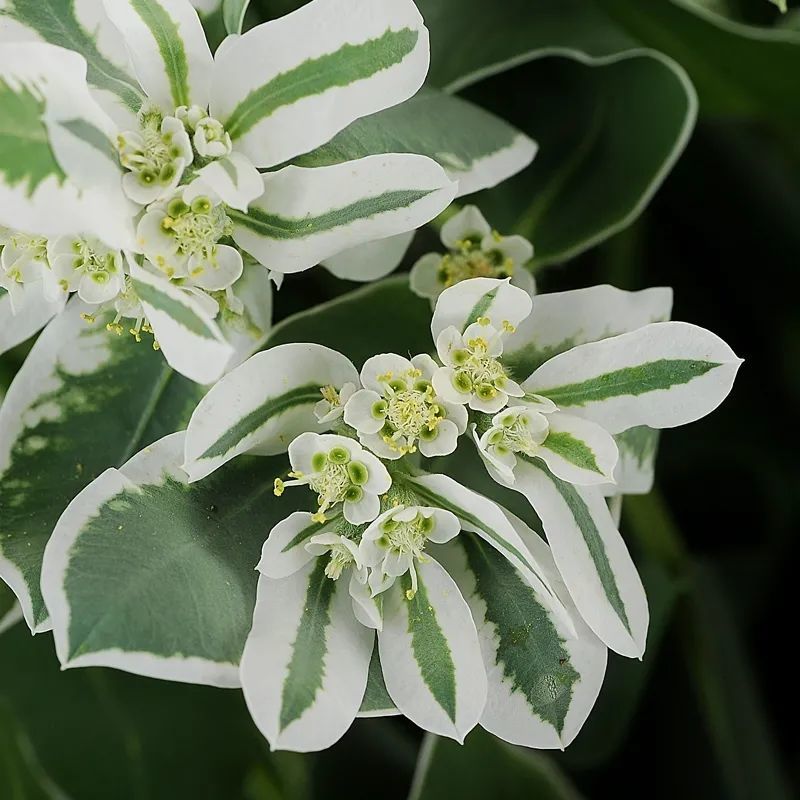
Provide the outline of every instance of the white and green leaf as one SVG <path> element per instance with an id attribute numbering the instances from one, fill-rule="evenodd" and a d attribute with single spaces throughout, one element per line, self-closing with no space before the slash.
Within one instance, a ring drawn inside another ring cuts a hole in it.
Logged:
<path id="1" fill-rule="evenodd" d="M 270 477 L 280 466 L 266 459 L 239 460 L 200 484 L 189 485 L 180 467 L 183 455 L 183 433 L 167 436 L 137 454 L 120 468 L 105 471 L 68 505 L 46 549 L 41 585 L 52 619 L 57 652 L 64 668 L 103 665 L 162 679 L 222 686 L 239 685 L 238 667 L 252 617 L 257 578 L 254 568 L 267 530 L 292 508 L 274 498 Z"/>
<path id="2" fill-rule="evenodd" d="M 173 369 L 199 384 L 210 384 L 221 377 L 235 355 L 234 348 L 226 339 L 216 321 L 208 313 L 204 305 L 163 276 L 155 274 L 133 265 L 131 269 L 132 282 L 163 355 Z"/>
<path id="3" fill-rule="evenodd" d="M 537 454 L 557 477 L 570 483 L 585 486 L 604 484 L 613 481 L 613 475 L 618 459 L 618 449 L 613 437 L 600 425 L 573 415 L 557 411 L 547 415 L 549 431 Z"/>
<path id="4" fill-rule="evenodd" d="M 695 421 L 714 410 L 730 391 L 741 361 L 724 341 L 709 331 L 684 322 L 663 322 L 647 325 L 632 332 L 576 347 L 549 360 L 535 371 L 522 385 L 528 391 L 548 397 L 562 409 L 600 424 L 613 434 L 641 425 L 657 428 L 669 428 Z"/>
<path id="5" fill-rule="evenodd" d="M 487 684 L 476 630 L 468 607 L 451 577 L 432 557 L 417 563 L 418 585 L 416 593 L 410 597 L 412 584 L 409 574 L 400 577 L 388 592 L 384 602 L 384 625 L 378 636 L 380 657 L 386 689 L 398 709 L 407 717 L 424 729 L 463 742 L 465 736 L 479 721 L 486 699 Z"/>
<path id="6" fill-rule="evenodd" d="M 351 0 L 317 0 L 280 19 L 257 26 L 229 44 L 216 56 L 210 112 L 224 123 L 237 148 L 259 167 L 275 166 L 323 144 L 355 120 L 405 101 L 416 93 L 426 77 L 429 60 L 428 34 L 418 10 L 411 0 L 373 0 L 367 5 Z"/>
<path id="7" fill-rule="evenodd" d="M 5 226 L 48 237 L 81 231 L 95 235 L 113 247 L 129 247 L 132 242 L 132 215 L 130 205 L 122 193 L 119 164 L 108 156 L 114 125 L 90 96 L 86 82 L 86 61 L 78 54 L 43 42 L 0 44 L 0 211 Z"/>
<path id="8" fill-rule="evenodd" d="M 111 334 L 105 328 L 110 316 L 100 316 L 91 324 L 81 317 L 92 310 L 75 299 L 44 329 L 13 382 L 0 409 L 0 570 L 0 576 L 10 584 L 19 598 L 29 627 L 35 631 L 49 629 L 48 614 L 41 592 L 40 579 L 44 548 L 62 512 L 76 495 L 107 468 L 121 465 L 145 444 L 186 425 L 203 389 L 174 373 L 151 346 Z"/>
<path id="9" fill-rule="evenodd" d="M 263 176 L 264 194 L 252 203 L 247 213 L 232 210 L 228 213 L 234 224 L 233 237 L 240 246 L 268 268 L 277 272 L 290 273 L 307 269 L 342 251 L 363 243 L 409 231 L 431 220 L 452 201 L 456 189 L 439 165 L 427 157 L 406 154 L 372 156 L 350 162 L 312 169 L 290 166 Z"/>
<path id="10" fill-rule="evenodd" d="M 564 748 L 574 739 L 592 708 L 599 692 L 605 672 L 607 651 L 576 613 L 555 569 L 546 544 L 522 523 L 509 515 L 509 519 L 530 546 L 538 539 L 537 558 L 548 565 L 550 581 L 559 588 L 563 601 L 569 604 L 577 636 L 548 608 L 509 562 L 473 534 L 466 533 L 444 548 L 437 548 L 437 555 L 456 581 L 471 610 L 477 628 L 488 679 L 488 699 L 481 718 L 481 726 L 509 742 L 536 748 Z"/>
<path id="11" fill-rule="evenodd" d="M 241 680 L 245 698 L 253 719 L 273 749 L 289 749 L 304 752 L 320 750 L 332 745 L 346 732 L 355 718 L 364 696 L 374 642 L 374 632 L 355 620 L 346 580 L 331 580 L 325 574 L 326 558 L 312 560 L 298 572 L 282 579 L 259 578 L 256 608 L 242 659 Z"/>
<path id="12" fill-rule="evenodd" d="M 363 282 L 375 281 L 388 275 L 400 265 L 415 235 L 415 230 L 369 242 L 344 251 L 321 262 L 324 267 L 337 277 L 342 279 Z"/>
<path id="13" fill-rule="evenodd" d="M 642 657 L 645 647 L 649 615 L 646 597 L 637 570 L 598 488 L 574 486 L 555 476 L 540 459 L 518 457 L 513 488 L 525 496 L 541 520 L 556 566 L 580 614 L 599 639 L 614 651 L 629 657 Z M 493 475 L 501 484 L 506 485 L 497 475 Z"/>
<path id="14" fill-rule="evenodd" d="M 192 415 L 187 432 L 184 468 L 192 481 L 198 480 L 239 454 L 250 451 L 265 454 L 283 453 L 295 437 L 305 431 L 324 431 L 314 416 L 314 406 L 322 399 L 321 388 L 331 385 L 340 390 L 344 383 L 358 384 L 358 372 L 346 357 L 321 345 L 294 343 L 276 347 L 255 355 L 227 375 L 213 387 Z"/>
<path id="15" fill-rule="evenodd" d="M 136 75 L 148 98 L 165 113 L 173 113 L 177 107 L 196 105 L 204 107 L 208 104 L 213 64 L 213 59 L 197 11 L 185 0 L 103 0 L 106 13 L 123 37 Z"/>
<path id="16" fill-rule="evenodd" d="M 223 0 L 222 6 L 223 20 L 227 33 L 237 35 L 242 33 L 243 24 L 250 0 Z"/>
<path id="17" fill-rule="evenodd" d="M 542 569 L 512 526 L 501 509 L 492 501 L 463 486 L 445 475 L 425 475 L 411 478 L 395 474 L 394 479 L 401 482 L 415 493 L 421 504 L 451 511 L 459 519 L 462 529 L 476 534 L 497 550 L 524 575 L 526 580 L 552 610 L 569 624 L 569 616 L 550 585 Z"/>
<path id="18" fill-rule="evenodd" d="M 23 41 L 28 37 L 80 53 L 87 61 L 87 79 L 97 101 L 122 128 L 128 129 L 134 126 L 136 114 L 144 101 L 144 95 L 130 67 L 125 51 L 123 38 L 109 20 L 101 4 L 94 0 L 8 0 L 0 10 L 0 26 L 15 26 L 10 30 L 8 41 Z"/>
<path id="19" fill-rule="evenodd" d="M 605 494 L 648 494 L 654 485 L 655 463 L 658 446 L 660 431 L 644 426 L 638 426 L 614 435 L 620 457 L 614 472 L 615 483 L 602 488 Z"/>
<path id="20" fill-rule="evenodd" d="M 597 341 L 632 331 L 651 323 L 669 320 L 672 304 L 672 290 L 668 288 L 651 288 L 635 292 L 624 291 L 609 285 L 598 285 L 577 290 L 539 294 L 535 298 L 534 312 L 518 326 L 516 332 L 507 337 L 504 346 L 503 360 L 518 380 L 523 379 L 552 357 L 585 343 Z"/>

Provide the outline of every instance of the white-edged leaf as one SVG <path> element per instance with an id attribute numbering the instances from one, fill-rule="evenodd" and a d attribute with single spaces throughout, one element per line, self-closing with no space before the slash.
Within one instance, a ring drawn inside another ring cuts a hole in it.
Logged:
<path id="1" fill-rule="evenodd" d="M 228 44 L 217 56 L 212 89 L 211 113 L 224 122 L 237 147 L 259 167 L 275 166 L 322 144 L 357 119 L 402 102 L 415 94 L 426 77 L 429 61 L 428 34 L 413 0 L 372 0 L 367 4 L 353 0 L 314 0 L 290 15 L 258 26 Z"/>
<path id="2" fill-rule="evenodd" d="M 673 289 L 657 287 L 634 292 L 625 291 L 606 284 L 576 290 L 540 294 L 536 296 L 533 313 L 518 325 L 515 333 L 505 339 L 503 360 L 517 379 L 522 380 L 549 359 L 578 345 L 603 339 L 632 331 L 650 323 L 666 321 L 671 315 Z"/>
<path id="3" fill-rule="evenodd" d="M 55 316 L 64 308 L 64 301 L 49 302 L 43 297 L 41 285 L 33 284 L 24 287 L 17 301 L 16 313 L 12 310 L 10 297 L 7 292 L 0 290 L 0 356 L 37 333 Z"/>
<path id="4" fill-rule="evenodd" d="M 111 246 L 129 247 L 133 240 L 131 205 L 123 195 L 120 180 L 121 168 L 113 153 L 111 141 L 115 126 L 90 95 L 86 81 L 86 61 L 78 54 L 43 42 L 0 44 L 0 211 L 5 227 L 51 237 L 78 231 L 94 234 Z"/>
<path id="5" fill-rule="evenodd" d="M 218 325 L 197 300 L 167 279 L 132 264 L 131 273 L 133 285 L 165 358 L 173 369 L 200 384 L 210 384 L 221 377 L 234 355 L 234 348 L 224 337 Z"/>
<path id="6" fill-rule="evenodd" d="M 311 152 L 293 159 L 295 165 L 309 167 L 326 166 L 380 153 L 415 153 L 432 158 L 443 167 L 450 178 L 459 183 L 457 197 L 495 186 L 528 166 L 536 155 L 537 145 L 531 139 L 508 123 L 467 100 L 430 88 L 426 88 L 402 104 L 354 122 L 330 141 Z"/>
<path id="7" fill-rule="evenodd" d="M 16 30 L 11 29 L 8 41 L 22 41 L 29 37 L 35 41 L 42 41 L 80 53 L 86 59 L 88 68 L 87 79 L 97 101 L 124 130 L 135 127 L 136 114 L 144 101 L 144 95 L 130 67 L 122 36 L 108 18 L 101 3 L 96 0 L 7 0 L 0 13 L 5 15 L 1 27 L 16 26 Z"/>
<path id="8" fill-rule="evenodd" d="M 127 47 L 135 73 L 149 100 L 158 106 L 162 112 L 172 114 L 177 107 L 195 105 L 208 106 L 213 60 L 198 14 L 186 0 L 102 0 L 108 16 L 121 33 Z"/>
<path id="9" fill-rule="evenodd" d="M 173 372 L 149 344 L 107 332 L 106 327 L 112 316 L 100 316 L 91 325 L 81 317 L 93 310 L 75 298 L 42 332 L 12 383 L 0 409 L 0 573 L 18 595 L 28 624 L 34 632 L 48 629 L 48 615 L 40 590 L 41 563 L 45 546 L 61 513 L 76 494 L 107 468 L 121 465 L 145 444 L 186 425 L 192 409 L 202 395 L 201 388 Z"/>
<path id="10" fill-rule="evenodd" d="M 358 372 L 346 357 L 321 345 L 296 343 L 278 346 L 255 355 L 227 375 L 212 388 L 192 415 L 187 432 L 185 469 L 193 481 L 198 480 L 241 453 L 252 451 L 264 454 L 282 453 L 297 435 L 307 430 L 324 431 L 314 416 L 314 407 L 322 398 L 319 390 L 327 385 L 340 389 L 344 383 L 358 384 Z"/>
<path id="11" fill-rule="evenodd" d="M 240 246 L 271 270 L 283 273 L 302 271 L 342 251 L 363 243 L 409 231 L 431 220 L 449 204 L 457 189 L 437 163 L 425 157 L 407 154 L 374 155 L 351 162 L 313 169 L 290 166 L 263 176 L 264 194 L 252 203 L 247 214 L 232 210 L 228 213 L 234 223 L 233 237 Z"/>
<path id="12" fill-rule="evenodd" d="M 603 428 L 595 423 L 573 415 L 558 411 L 547 415 L 549 431 L 537 454 L 548 466 L 555 475 L 568 482 L 585 486 L 605 484 L 612 480 L 613 472 L 618 461 L 618 449 L 613 437 Z"/>
<path id="13" fill-rule="evenodd" d="M 103 665 L 162 679 L 222 686 L 238 686 L 238 663 L 251 623 L 257 577 L 254 567 L 269 527 L 293 508 L 273 497 L 270 476 L 279 466 L 268 460 L 239 460 L 199 485 L 189 485 L 180 465 L 183 455 L 183 432 L 165 437 L 137 454 L 119 469 L 109 469 L 75 497 L 61 517 L 46 550 L 42 575 L 44 598 L 51 613 L 57 652 L 64 668 Z"/>
<path id="14" fill-rule="evenodd" d="M 563 409 L 596 422 L 613 434 L 641 425 L 657 428 L 669 428 L 695 421 L 714 410 L 730 391 L 741 361 L 726 343 L 710 331 L 684 322 L 664 322 L 646 325 L 632 332 L 576 347 L 549 360 L 535 371 L 522 385 L 526 390 L 549 398 Z"/>
<path id="15" fill-rule="evenodd" d="M 476 631 L 469 609 L 452 578 L 432 557 L 417 563 L 418 587 L 415 595 L 409 600 L 412 583 L 408 573 L 398 579 L 384 598 L 384 629 L 378 633 L 379 651 L 386 688 L 397 708 L 423 729 L 461 741 L 478 721 L 486 700 L 486 678 Z"/>
<path id="16" fill-rule="evenodd" d="M 503 329 L 503 321 L 515 326 L 531 313 L 532 299 L 528 293 L 504 280 L 488 278 L 477 278 L 458 283 L 447 289 L 440 296 L 436 305 L 431 323 L 431 331 L 434 343 L 442 331 L 451 326 L 462 332 L 481 317 L 486 317 L 498 331 Z"/>
<path id="17" fill-rule="evenodd" d="M 604 494 L 648 494 L 653 487 L 655 470 L 655 461 L 660 435 L 660 431 L 644 426 L 636 426 L 613 436 L 618 447 L 619 458 L 614 473 L 615 483 L 602 487 Z"/>
<path id="18" fill-rule="evenodd" d="M 259 579 L 257 600 L 252 629 L 247 639 L 241 664 L 241 680 L 246 702 L 256 724 L 274 749 L 285 749 L 306 752 L 320 750 L 332 745 L 345 733 L 355 718 L 364 695 L 374 641 L 374 632 L 355 621 L 346 579 L 334 581 L 325 576 L 326 558 L 316 558 L 290 577 L 274 580 L 262 575 Z"/>
<path id="19" fill-rule="evenodd" d="M 222 7 L 224 24 L 227 33 L 236 35 L 241 34 L 244 21 L 250 0 L 223 0 Z"/>
<path id="20" fill-rule="evenodd" d="M 575 612 L 573 618 L 577 636 L 543 604 L 538 596 L 509 562 L 473 534 L 465 533 L 443 548 L 437 548 L 437 555 L 456 581 L 471 610 L 477 628 L 488 679 L 488 699 L 480 721 L 483 727 L 509 742 L 536 748 L 564 748 L 574 739 L 594 705 L 605 674 L 607 650 Z M 555 585 L 561 584 L 546 545 L 542 542 L 536 556 L 544 563 L 549 560 L 550 581 Z M 533 544 L 531 537 L 539 538 L 518 520 L 509 515 L 509 519 L 527 543 Z M 571 600 L 561 585 L 563 601 L 571 606 Z"/>
<path id="21" fill-rule="evenodd" d="M 533 556 L 508 521 L 500 507 L 490 500 L 463 486 L 445 475 L 426 475 L 417 477 L 400 479 L 420 498 L 421 504 L 445 509 L 455 514 L 464 530 L 475 533 L 496 549 L 517 568 L 521 571 L 530 584 L 550 605 L 551 609 L 570 625 L 569 617 Z"/>
<path id="22" fill-rule="evenodd" d="M 639 575 L 602 495 L 597 488 L 575 486 L 557 478 L 540 459 L 517 458 L 513 488 L 525 496 L 541 520 L 555 563 L 579 612 L 592 630 L 611 650 L 630 657 L 639 657 L 644 653 L 649 617 L 647 601 Z M 496 480 L 506 486 L 497 474 L 493 474 Z"/>

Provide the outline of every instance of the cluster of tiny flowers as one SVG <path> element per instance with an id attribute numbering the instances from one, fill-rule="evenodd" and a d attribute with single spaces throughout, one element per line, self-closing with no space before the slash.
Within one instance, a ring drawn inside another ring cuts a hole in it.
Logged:
<path id="1" fill-rule="evenodd" d="M 139 210 L 136 237 L 137 254 L 111 249 L 94 237 L 70 236 L 48 239 L 0 229 L 0 286 L 8 291 L 13 306 L 19 306 L 24 287 L 37 284 L 47 302 L 63 302 L 74 291 L 93 311 L 84 314 L 87 321 L 112 310 L 115 316 L 107 326 L 110 331 L 121 335 L 125 329 L 121 320 L 132 320 L 129 331 L 138 342 L 142 332 L 152 332 L 130 276 L 132 264 L 168 278 L 172 284 L 195 299 L 212 319 L 223 309 L 240 315 L 244 308 L 231 289 L 244 270 L 241 252 L 228 244 L 232 226 L 224 203 L 197 171 L 232 152 L 231 141 L 223 126 L 199 106 L 178 108 L 169 116 L 148 104 L 137 114 L 138 130 L 119 132 L 116 142 L 117 155 L 125 172 L 122 183 L 125 194 Z"/>

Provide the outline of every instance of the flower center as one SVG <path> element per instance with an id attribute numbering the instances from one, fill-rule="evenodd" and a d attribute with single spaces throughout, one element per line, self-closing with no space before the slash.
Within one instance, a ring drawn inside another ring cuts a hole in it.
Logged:
<path id="1" fill-rule="evenodd" d="M 328 563 L 325 569 L 325 574 L 329 579 L 336 580 L 340 577 L 344 569 L 351 565 L 355 560 L 351 551 L 344 545 L 339 543 L 333 545 L 330 550 Z"/>
<path id="2" fill-rule="evenodd" d="M 383 436 L 385 442 L 394 450 L 404 453 L 416 451 L 415 442 L 419 439 L 435 439 L 437 426 L 445 417 L 444 409 L 435 401 L 432 386 L 429 381 L 421 378 L 421 372 L 414 368 L 397 379 L 389 373 L 378 378 L 384 385 L 383 400 L 376 404 L 373 413 L 378 417 L 383 417 L 385 421 Z"/>
<path id="3" fill-rule="evenodd" d="M 498 251 L 486 252 L 480 248 L 480 244 L 468 241 L 463 243 L 461 253 L 449 253 L 443 257 L 437 274 L 439 282 L 447 288 L 462 281 L 477 277 L 504 278 L 510 277 L 513 273 L 514 265 L 512 259 L 504 257 L 502 253 Z"/>
<path id="4" fill-rule="evenodd" d="M 175 198 L 169 203 L 166 214 L 161 223 L 162 230 L 174 238 L 181 254 L 185 256 L 199 256 L 206 259 L 212 259 L 217 245 L 220 239 L 230 234 L 232 225 L 227 215 L 223 204 L 214 205 L 208 197 L 197 197 L 190 205 L 179 198 Z"/>
<path id="5" fill-rule="evenodd" d="M 73 266 L 76 271 L 80 271 L 88 275 L 97 283 L 104 284 L 110 280 L 111 276 L 119 271 L 119 255 L 103 247 L 84 240 L 75 240 L 72 244 L 74 255 Z"/>
<path id="6" fill-rule="evenodd" d="M 488 445 L 516 453 L 522 453 L 526 455 L 533 456 L 547 437 L 549 427 L 545 416 L 536 412 L 530 412 L 509 410 L 498 419 L 488 437 Z"/>
<path id="7" fill-rule="evenodd" d="M 308 477 L 308 483 L 311 489 L 317 493 L 319 510 L 315 516 L 317 521 L 324 521 L 326 510 L 343 501 L 358 502 L 363 496 L 363 485 L 367 482 L 369 475 L 366 465 L 359 461 L 351 460 L 350 455 L 344 447 L 334 447 L 328 453 L 320 452 L 313 455 L 312 462 L 313 474 Z"/>
<path id="8" fill-rule="evenodd" d="M 381 527 L 383 535 L 377 543 L 386 549 L 390 549 L 405 555 L 410 555 L 414 558 L 419 558 L 423 553 L 427 540 L 435 525 L 434 517 L 427 517 L 418 512 L 414 519 L 407 521 L 390 518 L 384 521 Z"/>
<path id="9" fill-rule="evenodd" d="M 489 400 L 495 397 L 498 391 L 502 391 L 506 383 L 508 377 L 505 369 L 499 360 L 487 354 L 489 347 L 488 341 L 481 336 L 468 340 L 466 349 L 459 349 L 454 351 L 452 356 L 456 371 L 453 378 L 453 383 L 456 389 L 462 393 L 473 392 L 482 399 Z"/>
<path id="10" fill-rule="evenodd" d="M 10 280 L 21 283 L 25 280 L 24 269 L 31 262 L 38 262 L 47 265 L 47 239 L 39 237 L 35 237 L 22 233 L 15 233 L 9 236 L 6 247 L 17 251 L 17 259 L 9 264 L 4 262 L 5 272 Z"/>
<path id="11" fill-rule="evenodd" d="M 121 165 L 137 175 L 143 186 L 168 185 L 175 177 L 178 171 L 177 159 L 187 155 L 179 140 L 185 133 L 180 122 L 170 117 L 171 123 L 167 125 L 159 113 L 141 113 L 139 131 L 122 133 L 118 136 L 117 144 Z"/>

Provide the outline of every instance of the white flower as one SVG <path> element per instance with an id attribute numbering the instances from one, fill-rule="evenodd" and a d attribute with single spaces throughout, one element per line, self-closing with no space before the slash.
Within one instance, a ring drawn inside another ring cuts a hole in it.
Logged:
<path id="1" fill-rule="evenodd" d="M 51 269 L 49 280 L 55 282 L 59 290 L 64 293 L 76 291 L 81 299 L 88 304 L 97 305 L 112 301 L 125 290 L 124 259 L 121 252 L 109 248 L 97 239 L 76 237 L 59 237 L 48 242 L 47 251 Z"/>
<path id="2" fill-rule="evenodd" d="M 25 284 L 42 282 L 49 268 L 47 257 L 47 242 L 45 238 L 0 229 L 0 244 L 3 248 L 0 252 L 0 286 L 9 293 L 13 312 L 20 304 Z"/>
<path id="3" fill-rule="evenodd" d="M 198 106 L 188 108 L 184 106 L 177 109 L 176 115 L 193 134 L 192 142 L 196 151 L 201 158 L 210 160 L 222 158 L 230 154 L 233 149 L 232 141 L 222 123 L 212 117 L 208 116 L 205 110 Z"/>
<path id="4" fill-rule="evenodd" d="M 300 435 L 289 446 L 288 452 L 292 468 L 289 481 L 276 480 L 275 493 L 281 495 L 285 486 L 307 485 L 317 494 L 319 507 L 314 519 L 324 522 L 328 512 L 336 509 L 341 504 L 345 519 L 352 524 L 358 525 L 375 519 L 380 511 L 380 497 L 388 491 L 391 485 L 391 477 L 381 462 L 354 440 L 343 436 L 307 432 Z"/>
<path id="5" fill-rule="evenodd" d="M 384 354 L 368 359 L 361 371 L 361 382 L 364 388 L 354 393 L 344 407 L 344 421 L 357 430 L 361 442 L 383 459 L 397 459 L 418 449 L 424 455 L 429 457 L 448 454 L 456 448 L 458 436 L 466 431 L 467 414 L 463 406 L 443 400 L 435 394 L 431 381 L 438 367 L 429 355 L 418 355 L 410 360 L 394 354 Z"/>
<path id="6" fill-rule="evenodd" d="M 415 563 L 426 558 L 423 554 L 427 543 L 443 544 L 454 538 L 460 532 L 460 523 L 453 513 L 442 509 L 430 507 L 401 505 L 392 508 L 376 519 L 363 534 L 360 547 L 360 557 L 364 564 L 370 568 L 369 585 L 374 597 L 390 588 L 398 577 L 410 572 L 411 587 L 406 593 L 406 599 L 412 600 L 417 593 L 418 579 Z"/>
<path id="7" fill-rule="evenodd" d="M 464 280 L 478 277 L 497 278 L 511 278 L 511 283 L 523 289 L 532 295 L 535 291 L 535 281 L 525 266 L 533 256 L 533 246 L 521 236 L 504 237 L 493 231 L 477 207 L 468 205 L 444 224 L 441 231 L 441 241 L 449 251 L 446 255 L 430 253 L 423 256 L 415 263 L 410 274 L 410 287 L 417 295 L 435 300 L 446 289 Z"/>
<path id="8" fill-rule="evenodd" d="M 321 425 L 329 425 L 343 416 L 345 406 L 348 401 L 357 390 L 356 384 L 347 381 L 340 389 L 330 385 L 319 388 L 322 398 L 315 406 L 314 413 L 317 420 Z"/>

